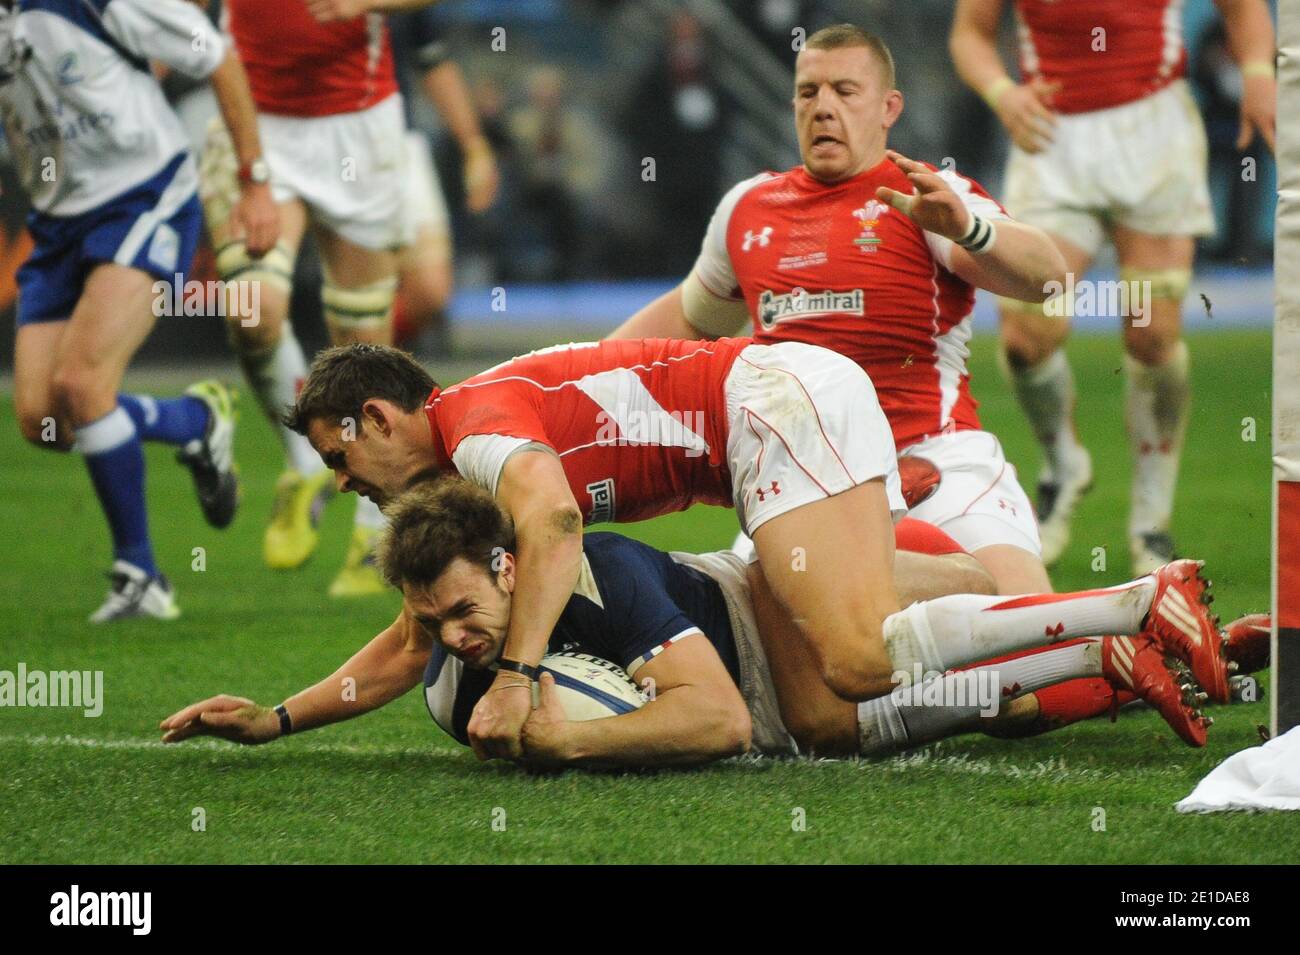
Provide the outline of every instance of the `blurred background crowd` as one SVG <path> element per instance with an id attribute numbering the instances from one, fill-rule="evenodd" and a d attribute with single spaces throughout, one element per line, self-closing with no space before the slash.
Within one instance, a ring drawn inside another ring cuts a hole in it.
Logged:
<path id="1" fill-rule="evenodd" d="M 990 110 L 956 78 L 946 46 L 953 0 L 447 0 L 436 11 L 451 58 L 460 66 L 500 167 L 500 191 L 490 210 L 471 214 L 464 205 L 459 150 L 427 99 L 408 93 L 414 124 L 428 136 L 451 214 L 457 290 L 582 281 L 677 280 L 689 270 L 716 202 L 730 185 L 763 169 L 785 169 L 798 163 L 790 107 L 796 32 L 850 19 L 878 33 L 892 46 L 907 107 L 890 144 L 911 157 L 939 164 L 947 158 L 998 196 L 1007 139 Z M 1188 75 L 1206 121 L 1218 234 L 1202 243 L 1199 262 L 1258 267 L 1271 260 L 1274 181 L 1272 158 L 1257 142 L 1255 180 L 1242 179 L 1242 155 L 1235 150 L 1239 81 L 1211 0 L 1187 0 L 1184 13 L 1189 51 Z M 0 205 L 0 309 L 12 306 L 13 268 L 21 261 L 23 200 L 4 156 Z M 182 104 L 197 143 L 212 108 Z M 189 340 L 193 348 L 220 347 L 220 328 Z M 203 101 L 210 93 L 175 85 L 175 99 Z M 1007 62 L 1014 62 L 1014 31 L 1008 18 L 1004 39 Z M 418 91 L 418 78 L 408 75 L 407 91 Z M 395 45 L 401 47 L 401 23 L 394 23 Z M 309 253 L 300 269 L 315 268 Z"/>

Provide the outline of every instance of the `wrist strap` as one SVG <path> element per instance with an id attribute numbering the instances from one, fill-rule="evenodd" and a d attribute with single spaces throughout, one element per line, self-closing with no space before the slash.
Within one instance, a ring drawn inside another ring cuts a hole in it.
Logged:
<path id="1" fill-rule="evenodd" d="M 277 715 L 279 719 L 281 736 L 285 736 L 290 735 L 293 731 L 292 719 L 283 703 L 275 707 L 274 711 Z"/>
<path id="2" fill-rule="evenodd" d="M 996 236 L 996 231 L 992 222 L 972 213 L 972 222 L 966 234 L 961 238 L 954 240 L 960 247 L 976 254 L 988 252 L 992 249 Z"/>
<path id="3" fill-rule="evenodd" d="M 1006 91 L 1017 85 L 1009 76 L 1003 76 L 988 85 L 980 94 L 990 108 L 996 110 L 999 100 Z"/>
<path id="4" fill-rule="evenodd" d="M 540 671 L 538 667 L 529 665 L 521 662 L 502 657 L 497 660 L 497 669 L 520 674 L 535 682 L 539 678 Z"/>
<path id="5" fill-rule="evenodd" d="M 1243 77 L 1256 76 L 1262 76 L 1270 78 L 1275 78 L 1276 72 L 1273 61 L 1261 60 L 1254 60 L 1242 64 L 1240 70 Z"/>

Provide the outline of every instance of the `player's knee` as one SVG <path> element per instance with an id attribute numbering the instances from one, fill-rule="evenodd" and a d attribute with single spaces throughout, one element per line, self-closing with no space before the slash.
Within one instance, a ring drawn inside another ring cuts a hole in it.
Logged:
<path id="1" fill-rule="evenodd" d="M 787 714 L 783 711 L 782 722 L 802 754 L 830 757 L 849 756 L 859 751 L 856 733 L 851 733 L 848 738 L 832 718 L 810 713 Z"/>
<path id="2" fill-rule="evenodd" d="M 1180 336 L 1177 330 L 1161 331 L 1150 327 L 1142 328 L 1126 326 L 1124 333 L 1124 344 L 1127 354 L 1138 363 L 1147 366 L 1159 366 L 1168 362 L 1176 349 Z"/>
<path id="3" fill-rule="evenodd" d="M 884 695 L 894 688 L 894 670 L 885 653 L 876 656 L 859 649 L 859 652 L 839 651 L 823 654 L 820 660 L 822 677 L 827 687 L 842 699 L 852 702 L 858 702 Z"/>
<path id="4" fill-rule="evenodd" d="M 115 391 L 103 378 L 98 369 L 89 364 L 74 362 L 59 367 L 55 372 L 51 382 L 51 396 L 56 414 L 76 422 L 86 422 L 98 417 L 106 405 L 110 404 Z"/>
<path id="5" fill-rule="evenodd" d="M 410 318 L 422 323 L 430 316 L 446 307 L 451 295 L 451 284 L 449 278 L 443 279 L 431 274 L 429 269 L 413 269 L 402 273 L 400 287 L 406 310 Z"/>
<path id="6" fill-rule="evenodd" d="M 68 450 L 72 443 L 71 429 L 68 425 L 60 425 L 51 407 L 40 405 L 26 405 L 20 402 L 15 409 L 20 433 L 24 440 L 35 446 L 52 450 Z"/>
<path id="7" fill-rule="evenodd" d="M 1014 322 L 1005 322 L 1002 331 L 1002 351 L 1006 362 L 1013 371 L 1019 371 L 1036 366 L 1047 360 L 1060 346 L 1067 334 L 1068 329 L 1064 324 L 1058 333 L 1050 333 L 1037 329 L 1031 329 L 1026 323 Z"/>
<path id="8" fill-rule="evenodd" d="M 266 316 L 259 316 L 258 320 L 251 321 L 239 315 L 228 313 L 226 318 L 228 337 L 233 349 L 240 355 L 258 354 L 272 348 L 279 342 L 284 324 L 278 316 L 268 321 Z"/>
<path id="9" fill-rule="evenodd" d="M 991 572 L 970 554 L 962 553 L 945 555 L 955 588 L 951 593 L 958 593 L 984 595 L 995 595 L 999 592 L 997 583 Z"/>

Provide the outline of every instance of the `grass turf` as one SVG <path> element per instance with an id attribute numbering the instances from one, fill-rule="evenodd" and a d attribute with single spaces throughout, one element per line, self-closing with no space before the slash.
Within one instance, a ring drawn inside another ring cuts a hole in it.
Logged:
<path id="1" fill-rule="evenodd" d="M 252 749 L 206 740 L 166 749 L 157 743 L 156 721 L 188 702 L 225 691 L 272 704 L 329 672 L 393 617 L 395 595 L 350 603 L 330 602 L 323 594 L 343 555 L 352 504 L 337 499 L 325 517 L 320 552 L 299 573 L 270 573 L 260 563 L 260 536 L 280 458 L 271 433 L 247 397 L 238 447 L 246 488 L 245 508 L 231 531 L 213 532 L 202 523 L 185 473 L 162 446 L 148 448 L 151 510 L 160 563 L 174 580 L 185 615 L 175 623 L 131 622 L 94 630 L 83 622 L 103 594 L 108 552 L 103 524 L 80 462 L 22 446 L 7 398 L 0 405 L 0 450 L 9 498 L 0 515 L 0 669 L 104 671 L 105 712 L 94 720 L 69 709 L 0 708 L 0 862 L 110 863 L 133 862 L 1290 862 L 1300 847 L 1300 832 L 1285 814 L 1182 817 L 1171 809 L 1217 761 L 1258 741 L 1255 726 L 1267 720 L 1266 704 L 1218 708 L 1206 750 L 1184 747 L 1153 712 L 1125 712 L 1114 726 L 1102 719 L 1024 742 L 967 737 L 887 762 L 736 761 L 687 772 L 536 777 L 501 764 L 481 764 L 432 726 L 418 692 L 359 720 Z M 1174 528 L 1181 551 L 1207 557 L 1224 619 L 1268 606 L 1270 342 L 1266 333 L 1226 332 L 1192 337 L 1196 399 Z M 1069 345 L 1080 386 L 1079 425 L 1097 464 L 1097 484 L 1078 514 L 1075 540 L 1055 576 L 1060 589 L 1124 580 L 1128 465 L 1118 341 L 1082 336 Z M 978 338 L 972 363 L 986 425 L 1000 436 L 1029 484 L 1038 466 L 1033 442 L 993 364 L 993 340 Z M 701 509 L 622 530 L 665 548 L 706 550 L 727 545 L 734 531 L 730 511 Z M 195 547 L 205 548 L 206 570 L 192 570 Z M 1244 419 L 1255 420 L 1256 441 L 1243 440 Z"/>

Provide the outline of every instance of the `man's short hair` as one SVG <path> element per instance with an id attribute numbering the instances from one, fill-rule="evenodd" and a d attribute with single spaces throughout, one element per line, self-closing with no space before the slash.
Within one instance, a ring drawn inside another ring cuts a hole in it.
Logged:
<path id="1" fill-rule="evenodd" d="M 494 578 L 500 567 L 500 557 L 514 550 L 514 529 L 510 518 L 488 491 L 460 478 L 447 476 L 418 484 L 399 495 L 384 510 L 389 523 L 381 534 L 377 547 L 378 566 L 388 583 L 400 589 L 405 583 L 422 588 L 431 585 L 458 557 L 483 567 Z"/>
<path id="2" fill-rule="evenodd" d="M 805 42 L 805 48 L 826 50 L 843 48 L 862 47 L 868 48 L 873 54 L 880 68 L 885 90 L 893 90 L 896 85 L 896 77 L 894 59 L 888 46 L 881 38 L 854 24 L 842 23 L 821 29 L 812 34 Z"/>
<path id="3" fill-rule="evenodd" d="M 373 344 L 350 344 L 327 349 L 317 354 L 293 407 L 284 417 L 285 426 L 300 434 L 306 434 L 311 421 L 319 419 L 335 422 L 350 417 L 359 421 L 362 407 L 367 400 L 380 399 L 391 401 L 407 413 L 421 408 L 437 383 L 410 354 L 395 348 Z"/>

